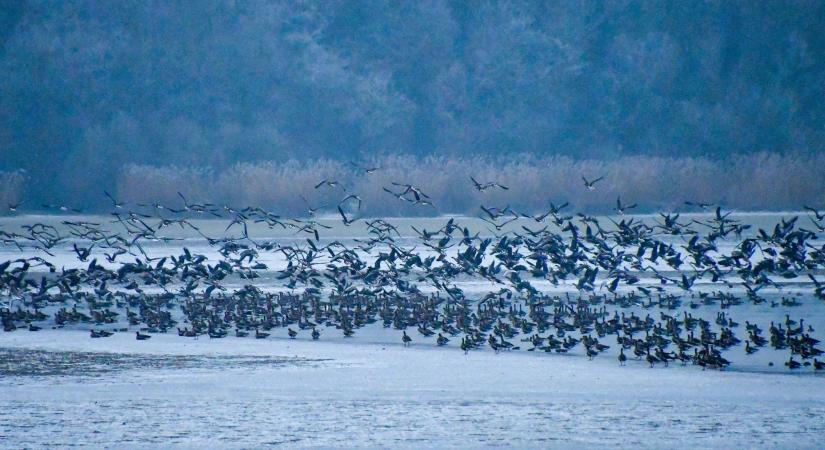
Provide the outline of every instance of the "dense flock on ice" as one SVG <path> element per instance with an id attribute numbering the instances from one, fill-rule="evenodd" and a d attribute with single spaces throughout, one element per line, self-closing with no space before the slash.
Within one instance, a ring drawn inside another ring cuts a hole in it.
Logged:
<path id="1" fill-rule="evenodd" d="M 35 215 L 9 218 L 0 234 L 6 258 L 0 265 L 0 311 L 4 332 L 50 328 L 86 329 L 91 338 L 109 338 L 113 333 L 130 332 L 140 341 L 168 331 L 185 338 L 229 336 L 265 339 L 273 333 L 318 340 L 335 335 L 356 339 L 363 328 L 378 327 L 397 331 L 397 342 L 404 346 L 425 344 L 473 351 L 518 351 L 580 354 L 592 359 L 608 353 L 622 365 L 636 361 L 651 366 L 675 363 L 723 370 L 734 362 L 750 367 L 819 370 L 824 368 L 816 334 L 825 288 L 825 247 L 819 239 L 823 215 L 810 207 L 808 217 L 778 217 L 773 226 L 739 217 L 717 206 L 687 202 L 689 206 L 712 211 L 683 218 L 679 213 L 642 217 L 624 215 L 634 207 L 616 199 L 615 218 L 566 213 L 567 205 L 554 206 L 542 214 L 522 214 L 508 207 L 480 206 L 480 218 L 444 218 L 405 223 L 401 231 L 392 219 L 358 218 L 361 198 L 345 192 L 336 208 L 340 221 L 315 216 L 317 208 L 308 207 L 309 219 L 287 218 L 258 207 L 236 208 L 191 202 L 181 195 L 181 205 L 126 205 L 108 194 L 112 204 L 111 217 L 53 216 L 40 222 Z M 383 189 L 393 198 L 424 209 L 432 206 L 423 188 L 395 182 Z M 508 186 L 471 179 L 475 191 L 506 190 Z M 322 180 L 314 189 L 341 189 L 336 180 Z M 583 179 L 586 189 L 595 189 L 599 179 Z M 69 207 L 51 205 L 61 212 L 71 212 Z"/>

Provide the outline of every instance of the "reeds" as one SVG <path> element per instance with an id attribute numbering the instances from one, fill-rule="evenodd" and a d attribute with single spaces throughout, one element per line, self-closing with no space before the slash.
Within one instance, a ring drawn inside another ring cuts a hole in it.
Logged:
<path id="1" fill-rule="evenodd" d="M 550 203 L 570 202 L 577 211 L 609 212 L 619 195 L 625 203 L 639 203 L 639 211 L 684 209 L 684 201 L 699 201 L 722 204 L 726 208 L 746 210 L 777 210 L 798 209 L 804 204 L 825 206 L 825 155 L 758 153 L 732 156 L 719 160 L 703 157 L 683 157 L 627 156 L 609 160 L 581 159 L 559 156 L 539 157 L 527 155 L 500 159 L 485 157 L 417 157 L 402 155 L 375 157 L 359 163 L 363 167 L 381 167 L 370 175 L 350 163 L 331 160 L 273 162 L 237 164 L 222 170 L 130 165 L 122 170 L 117 185 L 118 194 L 128 202 L 179 204 L 178 190 L 194 201 L 237 206 L 256 205 L 285 214 L 305 214 L 308 206 L 324 206 L 333 213 L 338 201 L 349 193 L 357 193 L 363 199 L 362 214 L 370 216 L 390 216 L 476 213 L 480 204 L 500 206 L 510 205 L 519 211 L 536 212 L 545 210 Z M 419 187 L 432 198 L 436 208 L 413 206 L 389 196 L 382 188 L 398 189 L 392 182 L 412 184 Z M 482 193 L 473 190 L 470 175 L 482 182 L 493 181 L 509 186 L 509 190 L 492 189 Z M 584 189 L 582 176 L 592 179 L 604 175 L 594 192 Z M 313 187 L 323 179 L 338 180 L 345 188 Z M 17 195 L 17 190 L 5 186 L 17 186 L 7 174 L 2 195 Z"/>

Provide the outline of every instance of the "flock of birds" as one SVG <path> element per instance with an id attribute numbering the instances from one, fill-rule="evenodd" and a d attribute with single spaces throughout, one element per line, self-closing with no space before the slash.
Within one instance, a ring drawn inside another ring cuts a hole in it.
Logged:
<path id="1" fill-rule="evenodd" d="M 685 202 L 714 212 L 705 219 L 683 220 L 678 213 L 658 215 L 655 221 L 630 217 L 604 218 L 565 213 L 566 203 L 539 214 L 522 214 L 509 207 L 480 206 L 480 215 L 490 234 L 474 233 L 457 218 L 448 218 L 436 229 L 411 227 L 414 237 L 406 236 L 388 220 L 358 218 L 362 200 L 334 180 L 324 179 L 314 189 L 341 189 L 344 196 L 335 209 L 345 226 L 365 226 L 365 236 L 350 240 L 321 239 L 329 224 L 315 217 L 319 209 L 308 206 L 308 218 L 287 218 L 259 207 L 236 208 L 191 202 L 180 193 L 181 205 L 138 204 L 131 207 L 105 192 L 112 204 L 111 220 L 62 220 L 60 224 L 34 223 L 12 231 L 0 229 L 0 248 L 19 250 L 21 257 L 0 262 L 0 317 L 4 331 L 70 327 L 89 329 L 91 338 L 106 338 L 117 332 L 134 332 L 137 340 L 150 339 L 153 333 L 177 332 L 182 337 L 268 337 L 273 329 L 286 328 L 289 337 L 308 336 L 315 341 L 331 331 L 349 338 L 369 324 L 399 331 L 404 347 L 423 341 L 468 352 L 479 350 L 561 353 L 580 352 L 592 359 L 610 350 L 621 366 L 636 359 L 652 367 L 676 362 L 720 369 L 730 365 L 730 351 L 749 356 L 767 347 L 786 354 L 785 367 L 821 370 L 825 367 L 810 321 L 788 315 L 767 325 L 732 319 L 733 307 L 742 303 L 788 307 L 825 299 L 825 279 L 816 278 L 825 264 L 825 246 L 818 238 L 825 215 L 809 207 L 814 231 L 799 224 L 799 218 L 782 219 L 771 229 L 754 229 L 713 204 Z M 405 182 L 383 187 L 390 196 L 415 206 L 435 207 L 423 189 Z M 171 226 L 200 237 L 219 255 L 216 259 L 197 253 L 163 232 Z M 762 294 L 764 288 L 784 288 L 782 283 L 802 277 L 811 280 L 812 296 Z M 295 238 L 288 241 L 255 238 L 248 233 L 250 224 L 271 229 L 294 230 Z M 222 237 L 206 235 L 196 217 L 229 220 Z M 70 248 L 82 265 L 73 268 L 57 267 L 52 258 L 60 248 Z M 480 192 L 509 187 L 471 178 L 472 187 Z M 483 281 L 488 288 L 480 293 L 462 290 L 466 280 Z M 615 210 L 620 217 L 637 206 L 617 199 Z M 601 178 L 583 179 L 585 188 L 593 191 Z M 69 206 L 47 205 L 58 211 L 79 212 Z M 268 267 L 274 257 L 284 260 L 278 270 Z M 367 175 L 381 168 L 362 168 Z"/>

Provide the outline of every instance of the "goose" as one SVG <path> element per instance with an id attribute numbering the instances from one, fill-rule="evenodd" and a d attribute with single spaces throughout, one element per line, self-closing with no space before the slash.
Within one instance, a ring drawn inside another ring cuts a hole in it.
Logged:
<path id="1" fill-rule="evenodd" d="M 269 333 L 262 332 L 260 331 L 256 328 L 255 333 L 255 338 L 258 339 L 264 339 L 268 337 L 269 335 Z"/>
<path id="2" fill-rule="evenodd" d="M 482 193 L 489 189 L 494 188 L 499 188 L 503 190 L 509 190 L 509 187 L 502 185 L 498 183 L 494 182 L 479 183 L 475 178 L 471 176 L 470 178 L 476 190 Z"/>
<path id="3" fill-rule="evenodd" d="M 296 335 L 297 337 L 297 332 L 294 330 L 290 328 L 288 328 L 288 335 L 290 338 L 291 339 L 295 339 Z"/>
<path id="4" fill-rule="evenodd" d="M 112 203 L 113 208 L 118 209 L 122 209 L 124 205 L 124 203 L 116 200 L 113 196 L 106 191 L 104 189 L 103 193 L 104 191 L 105 196 L 109 198 L 109 199 Z"/>
<path id="5" fill-rule="evenodd" d="M 391 182 L 392 185 L 404 188 L 403 192 L 399 195 L 403 196 L 409 193 L 413 194 L 415 201 L 420 201 L 422 198 L 429 199 L 431 198 L 426 194 L 419 188 L 410 184 L 406 184 L 394 182 Z"/>
<path id="6" fill-rule="evenodd" d="M 146 334 L 142 334 L 138 331 L 136 331 L 136 340 L 147 340 L 151 338 L 151 335 Z"/>
<path id="7" fill-rule="evenodd" d="M 312 207 L 309 201 L 302 195 L 300 195 L 301 199 L 302 199 L 306 206 L 309 217 L 314 217 L 319 210 L 326 207 L 328 205 L 323 205 L 316 207 Z"/>
<path id="8" fill-rule="evenodd" d="M 83 212 L 81 209 L 68 206 L 64 205 L 44 204 L 42 204 L 43 207 L 47 209 L 55 209 L 61 212 L 73 212 L 79 214 Z"/>
<path id="9" fill-rule="evenodd" d="M 482 221 L 486 222 L 494 226 L 494 228 L 498 231 L 500 231 L 507 225 L 518 220 L 518 217 L 511 217 L 510 219 L 506 220 L 503 222 L 499 223 L 494 220 L 489 220 L 483 217 L 479 217 Z"/>
<path id="10" fill-rule="evenodd" d="M 652 355 L 651 354 L 649 348 L 646 353 L 646 360 L 649 364 L 650 366 L 648 367 L 653 368 L 656 362 L 659 362 L 659 359 Z"/>
<path id="11" fill-rule="evenodd" d="M 685 205 L 698 207 L 702 209 L 706 209 L 714 205 L 710 203 L 700 202 L 684 201 Z"/>
<path id="12" fill-rule="evenodd" d="M 500 347 L 508 350 L 519 350 L 520 348 L 521 347 L 515 346 L 510 342 L 505 340 L 503 335 L 499 335 L 500 341 L 499 345 Z"/>
<path id="13" fill-rule="evenodd" d="M 435 205 L 429 200 L 423 199 L 419 199 L 421 200 L 416 200 L 411 204 L 415 206 L 417 205 L 420 206 L 429 206 L 435 209 Z"/>
<path id="14" fill-rule="evenodd" d="M 489 346 L 493 349 L 496 354 L 500 351 L 501 347 L 498 342 L 494 337 L 492 334 L 488 337 L 488 342 Z"/>
<path id="15" fill-rule="evenodd" d="M 149 207 L 153 208 L 158 214 L 161 211 L 166 209 L 166 206 L 158 202 L 153 202 L 155 203 L 138 203 L 137 206 L 142 207 Z"/>
<path id="16" fill-rule="evenodd" d="M 346 190 L 340 182 L 334 180 L 324 179 L 317 183 L 314 187 L 314 189 L 318 189 L 323 186 L 326 186 L 330 188 L 334 188 L 339 187 L 343 190 L 346 191 Z"/>
<path id="17" fill-rule="evenodd" d="M 622 204 L 620 196 L 618 196 L 616 202 L 616 206 L 615 210 L 617 211 L 619 215 L 624 215 L 627 210 L 632 209 L 637 207 L 637 204 L 625 205 Z"/>
<path id="18" fill-rule="evenodd" d="M 368 175 L 370 175 L 382 169 L 383 168 L 379 166 L 371 167 L 367 167 L 361 166 L 353 162 L 349 162 L 352 166 Z"/>
<path id="19" fill-rule="evenodd" d="M 586 179 L 583 175 L 582 177 L 581 177 L 587 190 L 592 191 L 596 189 L 595 185 L 597 184 L 596 183 L 604 178 L 604 176 L 601 176 L 591 181 Z"/>
<path id="20" fill-rule="evenodd" d="M 669 367 L 669 361 L 676 359 L 676 355 L 666 352 L 659 346 L 656 350 L 656 358 L 660 361 L 664 363 L 665 367 Z"/>
<path id="21" fill-rule="evenodd" d="M 348 226 L 356 221 L 358 219 L 353 218 L 349 218 L 345 212 L 343 210 L 339 204 L 337 208 L 337 209 L 340 215 L 345 226 Z"/>
<path id="22" fill-rule="evenodd" d="M 183 329 L 178 328 L 178 335 L 182 337 L 197 337 L 197 333 L 194 329 L 194 328 L 190 330 L 186 327 Z"/>
<path id="23" fill-rule="evenodd" d="M 586 354 L 589 360 L 591 360 L 600 353 L 592 348 L 593 347 L 587 346 L 586 349 Z"/>
<path id="24" fill-rule="evenodd" d="M 402 343 L 404 347 L 408 347 L 411 344 L 412 340 L 406 333 L 406 331 L 402 331 L 403 335 L 402 336 Z"/>
<path id="25" fill-rule="evenodd" d="M 810 222 L 813 224 L 816 229 L 817 232 L 825 232 L 825 225 L 818 221 L 812 217 L 809 217 Z M 811 233 L 815 235 L 816 233 L 812 232 Z M 802 230 L 801 227 L 800 230 Z"/>
<path id="26" fill-rule="evenodd" d="M 491 220 L 496 220 L 506 215 L 511 212 L 509 204 L 503 208 L 493 207 L 485 207 L 484 205 L 480 205 L 481 210 L 488 215 Z M 518 218 L 518 214 L 512 214 L 517 218 Z"/>
<path id="27" fill-rule="evenodd" d="M 357 202 L 357 208 L 360 212 L 362 201 L 361 197 L 355 194 L 350 194 L 342 199 L 339 203 L 339 207 L 346 204 L 348 201 L 353 200 Z"/>
<path id="28" fill-rule="evenodd" d="M 217 217 L 221 217 L 216 208 L 215 205 L 208 203 L 189 203 L 185 196 L 180 192 L 178 190 L 177 194 L 182 200 L 184 205 L 183 209 L 177 212 L 187 212 L 191 211 L 201 215 L 204 213 L 208 213 L 213 216 Z"/>
<path id="29" fill-rule="evenodd" d="M 816 209 L 806 205 L 802 207 L 804 208 L 803 209 L 807 210 L 813 213 L 816 219 L 816 220 L 821 221 L 825 220 L 825 213 L 821 213 Z"/>
<path id="30" fill-rule="evenodd" d="M 785 365 L 790 369 L 796 369 L 802 366 L 801 365 L 801 364 L 793 359 L 792 355 L 786 363 L 785 361 Z"/>
<path id="31" fill-rule="evenodd" d="M 383 190 L 388 193 L 395 197 L 399 200 L 404 201 L 409 201 L 408 199 L 404 197 L 405 193 L 403 192 L 399 193 L 394 191 L 387 187 L 382 187 Z"/>
<path id="32" fill-rule="evenodd" d="M 618 356 L 618 361 L 620 362 L 620 366 L 624 366 L 627 359 L 626 355 L 624 353 L 624 349 L 622 348 L 620 348 L 620 353 Z"/>
<path id="33" fill-rule="evenodd" d="M 210 338 L 213 339 L 218 339 L 223 338 L 227 336 L 227 332 L 225 330 L 221 329 L 213 330 L 215 329 L 209 329 L 207 333 Z"/>

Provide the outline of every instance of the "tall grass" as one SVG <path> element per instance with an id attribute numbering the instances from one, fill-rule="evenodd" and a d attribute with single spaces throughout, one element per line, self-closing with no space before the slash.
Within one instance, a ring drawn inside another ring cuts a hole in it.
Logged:
<path id="1" fill-rule="evenodd" d="M 18 171 L 4 172 L 0 171 L 0 209 L 0 213 L 7 211 L 9 206 L 16 205 L 23 201 L 23 197 L 26 178 L 24 171 Z"/>
<path id="2" fill-rule="evenodd" d="M 340 199 L 351 192 L 363 198 L 361 214 L 372 216 L 389 216 L 476 213 L 480 204 L 503 207 L 508 204 L 519 211 L 536 212 L 546 210 L 550 203 L 570 202 L 577 211 L 608 212 L 620 195 L 624 203 L 638 203 L 640 211 L 684 209 L 684 200 L 723 204 L 727 208 L 746 210 L 778 210 L 799 208 L 804 204 L 825 206 L 825 155 L 756 153 L 729 157 L 722 160 L 707 158 L 670 158 L 646 156 L 629 156 L 608 160 L 585 160 L 553 156 L 546 157 L 524 156 L 513 158 L 383 156 L 361 162 L 360 166 L 381 167 L 377 172 L 368 175 L 351 164 L 334 160 L 271 162 L 235 165 L 220 171 L 204 168 L 154 167 L 136 164 L 125 167 L 119 176 L 117 190 L 124 200 L 131 202 L 180 204 L 178 190 L 194 201 L 237 206 L 255 205 L 289 215 L 306 213 L 307 205 L 324 206 L 332 213 Z M 414 206 L 396 199 L 384 191 L 383 187 L 400 190 L 393 182 L 416 185 L 429 195 L 436 207 Z M 470 176 L 481 182 L 494 181 L 509 186 L 509 190 L 491 189 L 481 194 L 472 187 Z M 582 176 L 591 179 L 603 176 L 595 191 L 585 190 Z M 324 179 L 340 181 L 344 188 L 313 187 Z"/>

